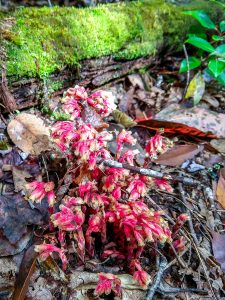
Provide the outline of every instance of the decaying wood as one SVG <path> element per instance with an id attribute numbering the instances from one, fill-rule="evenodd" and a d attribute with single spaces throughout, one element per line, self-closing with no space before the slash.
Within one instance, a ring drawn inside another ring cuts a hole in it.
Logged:
<path id="1" fill-rule="evenodd" d="M 8 112 L 12 112 L 16 110 L 17 109 L 17 105 L 15 100 L 14 97 L 10 91 L 8 87 L 7 82 L 5 71 L 3 68 L 2 73 L 2 78 L 0 84 L 0 103 L 2 104 L 1 106 Z"/>
<path id="2" fill-rule="evenodd" d="M 55 74 L 51 75 L 49 79 L 45 83 L 48 89 L 52 83 L 59 82 L 63 85 L 59 90 L 51 94 L 50 97 L 55 97 L 62 94 L 68 88 L 77 84 L 94 89 L 124 76 L 130 72 L 144 67 L 148 67 L 156 63 L 157 59 L 154 57 L 144 57 L 130 61 L 115 61 L 112 57 L 108 56 L 103 58 L 86 60 L 82 62 L 79 69 L 71 68 L 72 69 L 66 68 Z M 42 80 L 38 78 L 25 79 L 19 80 L 11 78 L 11 82 L 10 91 L 13 95 L 15 99 L 19 109 L 33 106 L 38 104 L 44 93 L 44 84 Z"/>

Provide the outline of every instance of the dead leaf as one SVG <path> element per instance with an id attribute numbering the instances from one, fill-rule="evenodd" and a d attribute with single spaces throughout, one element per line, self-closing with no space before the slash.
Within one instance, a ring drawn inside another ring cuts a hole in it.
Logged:
<path id="1" fill-rule="evenodd" d="M 19 272 L 16 280 L 15 289 L 12 298 L 12 300 L 24 300 L 29 286 L 30 280 L 31 277 L 34 272 L 36 264 L 36 260 L 38 255 L 38 253 L 34 251 L 34 245 L 32 245 L 32 246 L 28 248 L 24 254 L 24 256 L 21 263 Z"/>
<path id="2" fill-rule="evenodd" d="M 213 111 L 206 109 L 202 107 L 195 107 L 187 109 L 182 107 L 178 104 L 173 104 L 163 110 L 154 117 L 158 120 L 165 121 L 176 123 L 183 124 L 196 129 L 204 133 L 206 137 L 217 138 L 225 138 L 225 114 L 213 112 Z"/>
<path id="3" fill-rule="evenodd" d="M 142 79 L 140 75 L 138 74 L 130 74 L 132 75 L 128 75 L 127 78 L 132 86 L 135 87 L 137 87 L 144 90 L 144 84 Z"/>
<path id="4" fill-rule="evenodd" d="M 223 234 L 223 235 L 213 231 L 212 233 L 213 237 L 212 243 L 213 253 L 216 259 L 220 264 L 223 271 L 225 271 L 225 234 Z"/>
<path id="5" fill-rule="evenodd" d="M 27 226 L 32 224 L 39 225 L 43 224 L 44 218 L 46 217 L 44 213 L 35 208 L 36 209 L 31 209 L 29 204 L 27 200 L 26 202 L 23 197 L 19 194 L 14 193 L 8 196 L 4 195 L 0 195 L 0 245 L 4 239 L 5 239 L 14 245 L 27 233 L 28 228 Z M 9 253 L 4 255 L 10 255 Z M 47 207 L 46 212 L 47 214 Z"/>
<path id="6" fill-rule="evenodd" d="M 15 192 L 18 192 L 22 190 L 26 190 L 25 186 L 26 186 L 27 183 L 26 178 L 30 178 L 32 177 L 26 170 L 22 170 L 16 167 L 12 167 L 12 172 L 13 176 L 14 186 Z"/>
<path id="7" fill-rule="evenodd" d="M 211 146 L 221 153 L 225 153 L 225 139 L 214 139 L 210 141 Z"/>
<path id="8" fill-rule="evenodd" d="M 157 160 L 154 160 L 154 162 L 162 165 L 171 166 L 179 166 L 184 162 L 189 159 L 191 159 L 196 155 L 201 152 L 204 148 L 204 146 L 200 145 L 200 146 L 189 144 L 185 145 L 177 145 L 170 149 L 166 152 L 160 155 Z"/>
<path id="9" fill-rule="evenodd" d="M 49 128 L 44 125 L 43 120 L 39 118 L 34 115 L 26 113 L 21 113 L 14 118 L 8 125 L 7 130 L 10 137 L 17 147 L 18 146 L 24 152 L 29 154 L 38 155 L 42 152 L 50 149 L 50 141 L 49 136 L 50 138 Z"/>
<path id="10" fill-rule="evenodd" d="M 126 128 L 129 128 L 135 126 L 137 123 L 125 113 L 118 110 L 114 110 L 112 114 L 114 118 L 117 123 L 122 125 Z"/>
<path id="11" fill-rule="evenodd" d="M 220 171 L 219 181 L 218 182 L 216 192 L 217 199 L 221 206 L 225 209 L 225 168 L 222 168 Z"/>
<path id="12" fill-rule="evenodd" d="M 188 98 L 193 98 L 194 105 L 197 105 L 200 101 L 201 100 L 205 90 L 205 82 L 202 76 L 201 72 L 198 72 L 193 78 L 190 82 L 186 93 L 185 96 L 186 100 Z"/>
<path id="13" fill-rule="evenodd" d="M 218 108 L 220 104 L 219 102 L 215 97 L 208 93 L 204 93 L 203 98 L 202 96 L 202 100 L 203 100 L 209 104 L 211 106 L 215 108 Z"/>
<path id="14" fill-rule="evenodd" d="M 84 123 L 89 123 L 98 130 L 98 129 L 100 130 L 108 127 L 108 124 L 104 122 L 103 121 L 100 115 L 96 113 L 94 109 L 85 103 L 83 103 L 83 109 L 81 113 L 81 117 Z"/>

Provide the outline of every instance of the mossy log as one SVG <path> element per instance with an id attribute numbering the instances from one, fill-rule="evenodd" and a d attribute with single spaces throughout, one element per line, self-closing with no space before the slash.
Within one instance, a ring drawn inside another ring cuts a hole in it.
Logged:
<path id="1" fill-rule="evenodd" d="M 0 13 L 0 33 L 1 37 L 0 44 L 1 51 L 0 55 L 1 63 L 6 69 L 9 89 L 14 96 L 19 108 L 30 106 L 37 103 L 46 93 L 50 96 L 55 93 L 61 93 L 68 87 L 78 83 L 94 87 L 98 87 L 108 82 L 123 76 L 137 69 L 144 68 L 152 65 L 163 48 L 176 50 L 181 47 L 187 31 L 193 21 L 183 15 L 182 11 L 189 9 L 201 9 L 210 10 L 216 17 L 220 12 L 220 7 L 213 3 L 209 9 L 208 0 L 193 1 L 187 5 L 177 6 L 167 3 L 163 0 L 150 0 L 146 1 L 131 2 L 103 5 L 97 7 L 80 9 L 71 7 L 67 8 L 58 7 L 48 8 L 27 8 L 19 9 L 12 13 Z"/>

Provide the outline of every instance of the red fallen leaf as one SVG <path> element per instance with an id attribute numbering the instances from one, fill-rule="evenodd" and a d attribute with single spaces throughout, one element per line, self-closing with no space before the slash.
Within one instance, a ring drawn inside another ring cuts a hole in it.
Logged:
<path id="1" fill-rule="evenodd" d="M 225 168 L 222 168 L 220 171 L 220 175 L 216 190 L 216 193 L 217 199 L 221 206 L 225 209 Z"/>
<path id="2" fill-rule="evenodd" d="M 220 264 L 223 271 L 225 271 L 225 234 L 223 234 L 223 235 L 216 232 L 212 232 L 213 238 L 212 243 L 213 253 L 216 259 Z"/>
<path id="3" fill-rule="evenodd" d="M 196 106 L 191 108 L 185 108 L 178 104 L 173 104 L 164 109 L 158 113 L 155 117 L 156 121 L 168 122 L 172 124 L 170 125 L 165 123 L 160 126 L 166 129 L 169 128 L 174 128 L 176 132 L 174 133 L 180 133 L 202 137 L 207 137 L 212 138 L 212 136 L 219 138 L 225 138 L 225 114 L 221 113 L 217 113 L 205 108 Z M 150 122 L 147 126 L 151 126 Z M 174 123 L 179 125 L 177 127 Z M 146 125 L 145 123 L 141 125 Z M 179 131 L 179 126 L 181 127 Z"/>
<path id="4" fill-rule="evenodd" d="M 204 146 L 200 145 L 200 146 L 189 144 L 185 145 L 177 145 L 170 149 L 166 152 L 160 155 L 157 160 L 154 160 L 155 163 L 158 163 L 162 165 L 171 166 L 178 166 L 182 164 L 185 161 L 192 158 L 204 149 Z"/>
<path id="5" fill-rule="evenodd" d="M 196 128 L 180 123 L 173 122 L 153 119 L 144 119 L 142 120 L 134 120 L 137 124 L 137 126 L 143 127 L 153 131 L 157 131 L 162 128 L 164 129 L 164 133 L 168 135 L 180 134 L 185 135 L 197 137 L 214 139 L 217 138 L 215 134 L 208 132 L 204 132 Z"/>

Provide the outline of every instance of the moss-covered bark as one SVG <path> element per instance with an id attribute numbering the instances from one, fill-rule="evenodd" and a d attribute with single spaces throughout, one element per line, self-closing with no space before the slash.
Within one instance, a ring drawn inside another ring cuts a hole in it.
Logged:
<path id="1" fill-rule="evenodd" d="M 20 78 L 25 77 L 39 77 L 44 78 L 57 71 L 61 70 L 66 66 L 78 66 L 81 61 L 85 59 L 101 57 L 107 55 L 112 55 L 117 60 L 129 60 L 145 56 L 154 55 L 159 47 L 163 44 L 175 47 L 179 44 L 184 37 L 184 33 L 190 25 L 190 18 L 185 18 L 181 12 L 186 8 L 183 6 L 174 6 L 162 0 L 151 0 L 147 1 L 143 1 L 104 5 L 92 8 L 76 9 L 78 8 L 63 8 L 59 7 L 49 8 L 26 8 L 20 9 L 9 15 L 0 14 L 2 24 L 1 35 L 1 47 L 5 48 L 7 58 L 5 60 L 7 68 L 7 75 Z M 208 1 L 201 0 L 199 1 L 194 1 L 187 7 L 209 9 Z M 214 14 L 216 6 L 213 5 Z"/>

